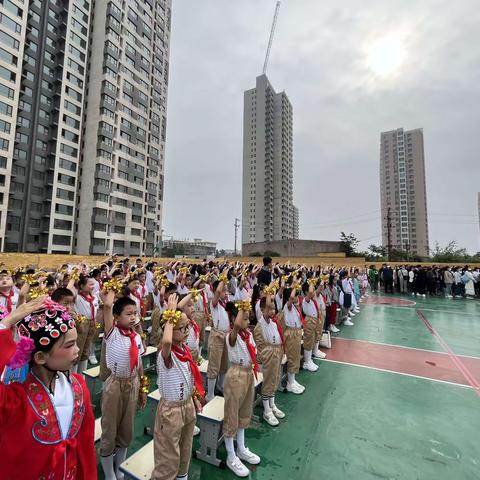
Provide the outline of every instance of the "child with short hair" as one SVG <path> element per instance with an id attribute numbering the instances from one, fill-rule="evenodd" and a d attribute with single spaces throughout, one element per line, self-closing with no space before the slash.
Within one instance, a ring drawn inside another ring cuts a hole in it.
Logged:
<path id="1" fill-rule="evenodd" d="M 102 433 L 100 444 L 100 451 L 101 461 L 106 480 L 114 480 L 121 475 L 119 467 L 126 457 L 127 449 L 133 438 L 134 419 L 137 402 L 141 409 L 145 407 L 148 388 L 148 379 L 143 374 L 143 368 L 141 359 L 144 349 L 141 337 L 134 330 L 137 319 L 137 305 L 131 298 L 123 297 L 114 302 L 115 293 L 111 290 L 101 294 L 102 299 L 105 330 L 106 364 L 111 373 L 103 384 L 102 399 L 102 415 L 101 419 Z"/>
<path id="2" fill-rule="evenodd" d="M 283 331 L 276 317 L 275 307 L 271 296 L 268 295 L 260 300 L 260 306 L 262 313 L 253 332 L 254 337 L 257 349 L 257 355 L 262 367 L 263 378 L 261 394 L 264 411 L 263 417 L 270 426 L 276 426 L 279 424 L 278 419 L 283 419 L 285 415 L 275 404 L 275 392 L 280 382 L 281 370 L 281 364 L 284 352 L 284 340 Z"/>
<path id="3" fill-rule="evenodd" d="M 0 274 L 0 306 L 4 307 L 9 314 L 16 308 L 19 298 L 19 293 L 15 290 L 12 275 L 8 271 L 4 270 Z"/>
<path id="4" fill-rule="evenodd" d="M 306 388 L 297 382 L 295 377 L 298 373 L 300 368 L 301 344 L 302 338 L 302 327 L 306 326 L 299 304 L 299 297 L 300 289 L 290 287 L 284 289 L 283 298 L 283 305 L 282 316 L 285 327 L 284 329 L 285 347 L 287 358 L 287 373 L 288 379 L 286 388 L 288 392 L 296 394 L 302 394 Z"/>
<path id="5" fill-rule="evenodd" d="M 78 289 L 75 300 L 75 310 L 78 316 L 82 317 L 84 321 L 77 323 L 78 337 L 77 342 L 80 350 L 78 367 L 78 373 L 81 373 L 87 369 L 89 359 L 93 365 L 99 362 L 95 358 L 90 355 L 90 348 L 95 333 L 96 325 L 96 317 L 98 309 L 98 299 L 92 293 L 96 282 L 88 276 L 80 275 L 77 285 Z"/>
<path id="6" fill-rule="evenodd" d="M 215 388 L 218 376 L 219 387 L 223 388 L 224 375 L 227 370 L 227 363 L 228 357 L 225 339 L 230 331 L 230 321 L 228 313 L 225 309 L 228 292 L 226 284 L 222 279 L 213 283 L 214 293 L 214 297 L 211 302 L 212 328 L 208 341 L 208 359 L 207 378 L 208 390 L 206 400 L 209 401 L 213 399 L 215 394 Z"/>
<path id="7" fill-rule="evenodd" d="M 254 389 L 254 374 L 256 377 L 258 371 L 255 344 L 252 334 L 249 330 L 249 314 L 251 310 L 250 300 L 234 303 L 229 302 L 226 306 L 233 328 L 225 339 L 230 365 L 225 378 L 224 393 L 224 420 L 223 424 L 224 440 L 227 451 L 227 467 L 240 477 L 247 477 L 251 471 L 242 463 L 242 459 L 252 465 L 258 465 L 261 460 L 259 456 L 251 452 L 245 445 L 245 430 L 250 424 L 253 409 Z M 236 436 L 237 448 L 235 453 L 234 440 Z"/>
<path id="8" fill-rule="evenodd" d="M 151 476 L 152 480 L 173 480 L 178 479 L 187 480 L 196 418 L 196 411 L 201 411 L 204 393 L 203 381 L 198 367 L 193 359 L 189 349 L 185 344 L 188 335 L 189 321 L 186 315 L 177 309 L 177 294 L 173 294 L 169 297 L 167 308 L 163 313 L 161 322 L 164 329 L 162 339 L 161 351 L 157 359 L 157 380 L 160 396 L 160 401 L 157 408 L 154 433 L 154 458 L 155 466 Z"/>

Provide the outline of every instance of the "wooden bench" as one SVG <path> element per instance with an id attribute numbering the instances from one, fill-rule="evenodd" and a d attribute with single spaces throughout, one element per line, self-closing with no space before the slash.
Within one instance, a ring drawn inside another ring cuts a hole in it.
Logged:
<path id="1" fill-rule="evenodd" d="M 217 449 L 223 439 L 223 435 L 224 401 L 224 397 L 215 396 L 212 400 L 205 405 L 202 412 L 197 414 L 197 419 L 200 429 L 200 447 L 196 452 L 195 456 L 199 459 L 218 467 L 222 462 L 217 456 Z"/>
<path id="2" fill-rule="evenodd" d="M 148 434 L 153 436 L 154 430 L 155 420 L 157 407 L 161 397 L 158 388 L 147 395 L 147 407 L 150 411 L 150 426 L 145 427 L 144 433 Z"/>
<path id="3" fill-rule="evenodd" d="M 150 480 L 154 465 L 154 451 L 153 440 L 152 440 L 124 461 L 120 466 L 120 470 L 124 475 L 125 480 Z"/>
<path id="4" fill-rule="evenodd" d="M 94 403 L 94 399 L 96 395 L 95 389 L 96 383 L 99 377 L 100 370 L 100 366 L 96 366 L 91 368 L 84 371 L 83 373 L 87 387 L 89 390 L 92 403 Z"/>
<path id="5" fill-rule="evenodd" d="M 95 419 L 94 441 L 95 443 L 99 442 L 102 434 L 101 420 L 101 416 L 100 418 Z"/>

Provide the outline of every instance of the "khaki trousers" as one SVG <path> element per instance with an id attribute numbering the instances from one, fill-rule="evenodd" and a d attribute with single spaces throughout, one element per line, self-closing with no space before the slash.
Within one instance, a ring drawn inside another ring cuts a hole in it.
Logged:
<path id="1" fill-rule="evenodd" d="M 325 316 L 321 313 L 320 313 L 318 322 L 317 322 L 315 330 L 315 343 L 320 341 L 322 337 L 323 333 L 325 318 Z"/>
<path id="2" fill-rule="evenodd" d="M 134 419 L 138 400 L 139 386 L 139 380 L 138 375 L 128 378 L 122 378 L 111 375 L 104 383 L 103 387 L 101 407 L 102 413 L 101 422 L 102 430 L 102 434 L 100 442 L 100 456 L 108 456 L 112 454 L 116 448 L 128 448 L 132 440 L 133 436 Z"/>
<path id="3" fill-rule="evenodd" d="M 266 344 L 262 350 L 259 356 L 262 366 L 263 379 L 261 391 L 262 396 L 273 397 L 280 381 L 281 369 L 281 363 L 284 351 L 282 345 Z"/>
<path id="4" fill-rule="evenodd" d="M 162 337 L 163 332 L 160 326 L 161 313 L 158 307 L 155 307 L 151 315 L 151 331 L 149 341 L 150 345 L 159 348 Z"/>
<path id="5" fill-rule="evenodd" d="M 285 347 L 287 358 L 287 369 L 288 373 L 292 373 L 297 374 L 300 368 L 301 344 L 302 336 L 302 329 L 300 328 L 286 327 L 284 333 L 285 343 Z"/>
<path id="6" fill-rule="evenodd" d="M 203 312 L 194 312 L 193 315 L 193 319 L 197 324 L 200 328 L 199 338 L 202 346 L 205 338 L 205 326 L 206 328 L 208 322 L 208 318 L 206 314 Z"/>
<path id="7" fill-rule="evenodd" d="M 86 319 L 77 324 L 77 344 L 79 351 L 78 362 L 88 360 L 90 347 L 95 333 L 95 321 L 90 319 Z"/>
<path id="8" fill-rule="evenodd" d="M 305 351 L 312 351 L 315 343 L 316 333 L 318 326 L 319 322 L 317 318 L 310 316 L 305 316 L 306 327 L 304 328 L 303 341 L 303 346 Z"/>
<path id="9" fill-rule="evenodd" d="M 224 417 L 223 428 L 224 436 L 233 437 L 236 435 L 238 429 L 244 429 L 248 427 L 250 423 L 253 409 L 254 391 L 254 375 L 251 368 L 246 368 L 232 363 L 225 377 L 224 388 Z"/>
<path id="10" fill-rule="evenodd" d="M 225 339 L 229 332 L 226 332 L 212 328 L 209 336 L 208 345 L 208 360 L 209 360 L 207 372 L 207 377 L 211 379 L 216 378 L 219 373 L 224 373 L 227 371 L 228 363 L 228 354 Z"/>
<path id="11" fill-rule="evenodd" d="M 182 475 L 188 472 L 191 456 L 193 438 L 193 434 L 196 418 L 196 414 L 193 401 L 190 397 L 188 400 L 180 401 L 168 401 L 161 399 L 157 408 L 155 421 L 154 436 L 154 468 L 151 478 L 153 480 L 175 480 L 178 475 Z"/>

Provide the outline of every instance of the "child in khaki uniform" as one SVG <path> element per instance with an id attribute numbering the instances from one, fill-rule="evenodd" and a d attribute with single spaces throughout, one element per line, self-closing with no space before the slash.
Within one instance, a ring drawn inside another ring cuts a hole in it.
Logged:
<path id="1" fill-rule="evenodd" d="M 228 291 L 224 281 L 217 281 L 213 283 L 214 293 L 214 297 L 211 303 L 212 327 L 208 341 L 208 358 L 209 362 L 207 372 L 207 378 L 208 390 L 206 400 L 209 401 L 213 399 L 218 375 L 218 383 L 220 388 L 223 388 L 224 375 L 227 370 L 227 361 L 228 357 L 227 353 L 225 340 L 230 330 L 230 320 L 225 308 L 228 297 Z"/>
<path id="2" fill-rule="evenodd" d="M 177 309 L 177 294 L 173 294 L 169 297 L 167 310 L 162 314 L 162 324 L 164 328 L 161 351 L 157 359 L 158 386 L 161 399 L 158 406 L 155 420 L 154 441 L 154 458 L 155 466 L 151 476 L 151 480 L 164 480 L 187 479 L 196 417 L 196 411 L 201 411 L 204 393 L 203 382 L 199 369 L 192 357 L 189 349 L 184 343 L 188 337 L 189 321 L 186 315 Z"/>
<path id="3" fill-rule="evenodd" d="M 275 309 L 272 297 L 270 295 L 261 299 L 260 304 L 262 315 L 259 319 L 253 333 L 257 348 L 258 359 L 262 366 L 263 379 L 262 386 L 262 399 L 264 410 L 263 418 L 272 426 L 278 426 L 278 418 L 284 418 L 285 414 L 275 405 L 275 392 L 280 381 L 281 362 L 284 354 L 284 339 L 282 329 L 275 316 Z"/>
<path id="4" fill-rule="evenodd" d="M 240 477 L 245 477 L 250 474 L 249 469 L 241 462 L 243 460 L 253 465 L 260 464 L 260 457 L 250 451 L 245 445 L 245 430 L 250 424 L 253 409 L 254 389 L 254 375 L 257 375 L 258 367 L 256 356 L 255 344 L 251 333 L 248 329 L 251 306 L 250 300 L 234 303 L 229 302 L 226 307 L 231 319 L 234 323 L 233 328 L 226 338 L 226 343 L 230 365 L 225 380 L 224 396 L 225 400 L 224 409 L 224 421 L 223 426 L 224 440 L 227 451 L 227 467 Z M 237 442 L 237 450 L 235 453 L 234 442 L 235 435 Z"/>
<path id="5" fill-rule="evenodd" d="M 140 356 L 144 352 L 141 337 L 133 330 L 136 323 L 136 304 L 132 299 L 125 297 L 119 299 L 114 303 L 115 293 L 111 291 L 101 293 L 103 304 L 104 323 L 105 327 L 106 366 L 112 372 L 103 385 L 102 400 L 102 415 L 101 419 L 102 433 L 100 444 L 100 451 L 101 461 L 105 476 L 105 480 L 114 480 L 121 475 L 119 467 L 126 457 L 127 449 L 132 440 L 134 419 L 137 401 L 141 408 L 145 407 L 148 387 L 148 380 L 143 375 L 143 368 Z"/>
<path id="6" fill-rule="evenodd" d="M 315 292 L 313 282 L 310 284 L 305 284 L 304 288 L 305 296 L 302 303 L 302 310 L 305 316 L 306 327 L 304 331 L 303 345 L 304 351 L 304 358 L 303 369 L 309 371 L 314 372 L 318 370 L 318 366 L 314 364 L 312 358 L 325 358 L 325 355 L 319 351 L 319 343 L 323 330 L 324 318 L 317 300 L 315 297 Z"/>
<path id="7" fill-rule="evenodd" d="M 288 288 L 283 291 L 283 305 L 282 315 L 284 327 L 285 348 L 287 357 L 287 372 L 288 378 L 286 390 L 295 394 L 303 394 L 305 387 L 296 382 L 295 375 L 299 372 L 300 364 L 302 333 L 302 326 L 305 328 L 306 324 L 299 306 L 299 291 L 295 288 Z"/>

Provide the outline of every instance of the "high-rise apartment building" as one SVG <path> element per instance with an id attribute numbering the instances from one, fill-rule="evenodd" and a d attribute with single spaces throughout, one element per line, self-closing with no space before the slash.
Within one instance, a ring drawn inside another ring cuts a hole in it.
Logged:
<path id="1" fill-rule="evenodd" d="M 0 238 L 2 251 L 53 252 L 72 252 L 74 245 L 76 192 L 78 184 L 81 132 L 85 87 L 91 6 L 90 0 L 73 0 L 66 2 L 51 0 L 1 0 L 0 8 L 0 145 L 3 149 L 0 160 L 1 203 Z"/>
<path id="2" fill-rule="evenodd" d="M 425 174 L 425 166 L 423 129 L 415 129 L 407 132 L 400 128 L 396 130 L 381 133 L 380 146 L 380 176 L 381 196 L 382 240 L 384 246 L 423 256 L 429 255 L 428 225 Z"/>
<path id="3" fill-rule="evenodd" d="M 298 238 L 298 213 L 293 204 L 292 106 L 285 92 L 276 93 L 265 74 L 256 77 L 256 87 L 244 92 L 243 155 L 242 244 L 287 239 Z"/>
<path id="4" fill-rule="evenodd" d="M 166 131 L 166 113 L 171 15 L 171 0 L 138 0 L 130 2 L 109 1 L 95 2 L 92 30 L 88 92 L 81 165 L 82 171 L 78 207 L 78 226 L 76 251 L 81 254 L 114 253 L 137 255 L 153 255 L 160 243 L 164 177 L 164 162 Z"/>
<path id="5" fill-rule="evenodd" d="M 160 243 L 166 123 L 166 103 L 168 86 L 171 0 L 104 1 L 78 0 L 63 2 L 56 0 L 0 0 L 0 251 L 99 254 L 112 253 L 153 255 Z"/>

